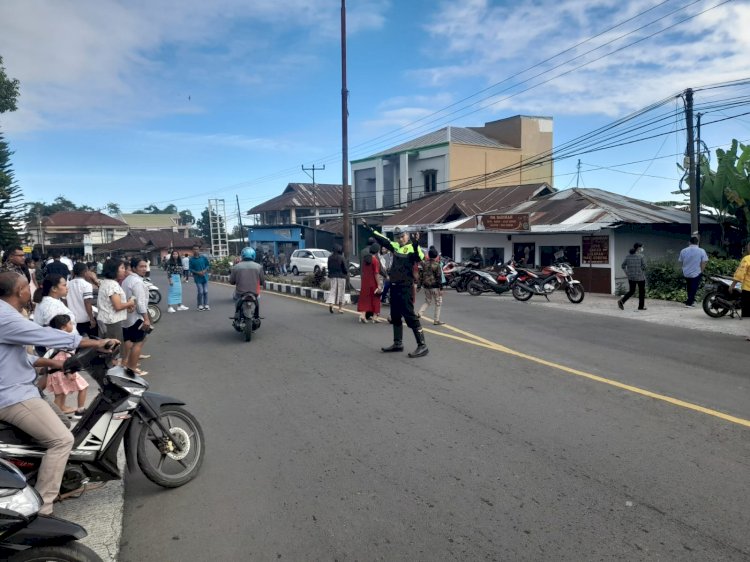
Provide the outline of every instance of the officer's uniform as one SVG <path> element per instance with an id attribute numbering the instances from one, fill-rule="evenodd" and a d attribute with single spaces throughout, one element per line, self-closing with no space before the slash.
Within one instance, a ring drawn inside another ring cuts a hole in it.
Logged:
<path id="1" fill-rule="evenodd" d="M 377 231 L 370 229 L 374 237 L 381 245 L 393 253 L 393 262 L 389 273 L 390 285 L 390 314 L 393 327 L 393 346 L 381 349 L 386 352 L 403 351 L 403 330 L 402 321 L 405 321 L 407 325 L 414 333 L 418 346 L 414 353 L 409 353 L 410 357 L 419 357 L 427 354 L 428 350 L 425 344 L 424 335 L 419 319 L 415 313 L 413 300 L 415 280 L 414 272 L 415 266 L 425 258 L 416 238 L 404 246 L 392 241 Z M 396 228 L 395 235 L 400 235 L 401 231 Z"/>

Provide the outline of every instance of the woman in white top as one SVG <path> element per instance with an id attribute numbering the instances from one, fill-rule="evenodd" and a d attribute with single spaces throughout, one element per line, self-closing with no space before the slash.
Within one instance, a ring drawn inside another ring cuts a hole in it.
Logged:
<path id="1" fill-rule="evenodd" d="M 70 316 L 75 324 L 75 317 L 73 313 L 60 299 L 65 297 L 68 293 L 67 282 L 66 278 L 59 274 L 52 274 L 45 277 L 42 284 L 41 292 L 42 298 L 35 308 L 34 315 L 34 321 L 41 326 L 48 326 L 52 318 L 58 315 L 63 314 Z"/>
<path id="2" fill-rule="evenodd" d="M 104 263 L 102 275 L 105 278 L 101 280 L 97 299 L 98 313 L 97 318 L 101 337 L 118 339 L 122 344 L 123 340 L 122 323 L 126 318 L 128 312 L 135 309 L 135 299 L 126 300 L 124 291 L 119 283 L 125 278 L 126 274 L 124 263 L 120 260 L 110 258 Z"/>

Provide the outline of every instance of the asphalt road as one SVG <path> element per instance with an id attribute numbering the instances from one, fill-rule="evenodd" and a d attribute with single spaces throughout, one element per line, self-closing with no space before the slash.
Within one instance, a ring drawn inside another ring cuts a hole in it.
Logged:
<path id="1" fill-rule="evenodd" d="M 381 354 L 378 347 L 391 343 L 389 325 L 359 325 L 352 314 L 330 315 L 324 306 L 270 293 L 263 297 L 264 325 L 249 344 L 230 328 L 231 289 L 211 284 L 211 312 L 195 312 L 191 284 L 184 289 L 191 311 L 164 316 L 149 344 L 147 365 L 153 390 L 182 398 L 203 423 L 208 453 L 200 477 L 182 488 L 163 491 L 136 472 L 127 479 L 121 561 L 249 560 L 750 560 L 750 428 L 711 412 L 750 419 L 750 371 L 747 367 L 748 344 L 739 338 L 611 318 L 531 306 L 508 299 L 447 294 L 443 316 L 449 326 L 428 329 L 429 356 L 414 361 L 403 354 Z M 404 344 L 411 350 L 415 340 L 407 331 Z"/>

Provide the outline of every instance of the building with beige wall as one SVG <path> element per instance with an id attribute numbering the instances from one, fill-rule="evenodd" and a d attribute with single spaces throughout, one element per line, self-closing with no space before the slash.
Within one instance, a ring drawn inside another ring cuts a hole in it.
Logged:
<path id="1" fill-rule="evenodd" d="M 358 212 L 401 207 L 422 196 L 441 191 L 462 188 L 492 188 L 530 183 L 546 183 L 553 186 L 553 165 L 551 161 L 553 134 L 553 122 L 551 117 L 534 117 L 521 115 L 487 123 L 481 127 L 446 127 L 366 158 L 351 162 L 354 210 Z M 543 160 L 538 164 L 532 164 L 536 160 Z"/>

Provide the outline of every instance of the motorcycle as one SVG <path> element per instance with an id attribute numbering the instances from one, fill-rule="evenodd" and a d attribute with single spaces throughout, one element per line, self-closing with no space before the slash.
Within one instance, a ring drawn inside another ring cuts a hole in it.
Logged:
<path id="1" fill-rule="evenodd" d="M 234 330 L 243 333 L 246 342 L 251 341 L 252 333 L 260 327 L 261 323 L 261 319 L 255 317 L 255 313 L 258 306 L 257 296 L 252 293 L 244 293 L 237 301 L 235 310 L 235 314 L 232 318 Z"/>
<path id="2" fill-rule="evenodd" d="M 469 282 L 467 288 L 470 295 L 478 296 L 486 292 L 493 292 L 499 294 L 512 290 L 518 274 L 511 261 L 501 265 L 496 275 L 491 272 L 482 270 L 474 270 L 474 276 Z"/>
<path id="3" fill-rule="evenodd" d="M 198 420 L 182 406 L 186 404 L 178 399 L 148 391 L 149 385 L 143 378 L 120 366 L 113 365 L 113 354 L 89 348 L 68 358 L 63 367 L 65 374 L 86 370 L 100 387 L 101 391 L 91 403 L 73 429 L 74 443 L 65 469 L 60 491 L 61 496 L 77 491 L 90 482 L 104 482 L 123 478 L 116 461 L 119 445 L 123 442 L 128 469 L 133 470 L 137 465 L 149 480 L 165 488 L 172 488 L 182 486 L 197 476 L 205 455 L 204 435 Z M 46 449 L 34 442 L 32 438 L 12 425 L 0 421 L 0 455 L 20 469 L 33 484 Z"/>
<path id="4" fill-rule="evenodd" d="M 443 273 L 446 279 L 446 286 L 454 289 L 459 293 L 467 291 L 469 283 L 473 279 L 474 274 L 477 270 L 472 267 L 469 262 L 464 262 L 458 263 L 450 261 L 443 266 Z"/>
<path id="5" fill-rule="evenodd" d="M 714 318 L 719 318 L 725 316 L 728 312 L 731 318 L 740 317 L 741 303 L 741 296 L 742 286 L 738 282 L 736 291 L 730 291 L 730 287 L 733 282 L 733 278 L 719 275 L 713 275 L 708 278 L 712 281 L 705 286 L 706 293 L 702 303 L 703 309 L 706 314 Z"/>
<path id="6" fill-rule="evenodd" d="M 85 529 L 79 525 L 62 519 L 38 514 L 43 502 L 35 489 L 29 485 L 20 470 L 6 461 L 0 460 L 0 538 L 0 559 L 12 562 L 19 562 L 35 560 L 54 560 L 64 562 L 101 562 L 101 558 L 91 549 L 77 541 L 87 536 Z"/>
<path id="7" fill-rule="evenodd" d="M 154 304 L 158 304 L 161 300 L 162 296 L 159 287 L 152 282 L 150 278 L 144 277 L 144 283 L 148 291 L 149 297 L 149 302 Z"/>
<path id="8" fill-rule="evenodd" d="M 545 267 L 541 272 L 535 272 L 529 269 L 518 268 L 518 276 L 512 290 L 513 296 L 520 301 L 526 301 L 535 295 L 544 295 L 548 300 L 548 295 L 558 289 L 562 288 L 571 302 L 576 304 L 583 301 L 585 293 L 580 281 L 572 279 L 573 269 L 568 263 L 560 262 Z"/>

